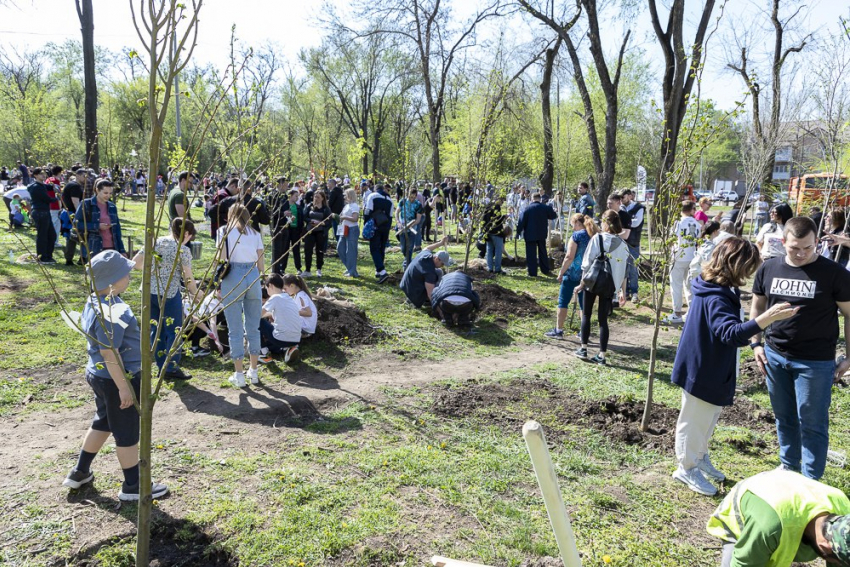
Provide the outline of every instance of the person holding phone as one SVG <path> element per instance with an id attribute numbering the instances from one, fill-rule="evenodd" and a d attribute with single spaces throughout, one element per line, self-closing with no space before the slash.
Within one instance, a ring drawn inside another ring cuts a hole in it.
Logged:
<path id="1" fill-rule="evenodd" d="M 800 309 L 792 318 L 772 324 L 764 333 L 758 333 L 751 344 L 758 367 L 766 377 L 772 407 L 775 415 L 782 467 L 816 480 L 824 474 L 829 438 L 829 412 L 832 384 L 850 369 L 850 357 L 837 364 L 835 358 L 839 332 L 839 311 L 843 319 L 846 352 L 850 352 L 850 271 L 817 253 L 817 225 L 808 217 L 794 217 L 785 222 L 783 244 L 785 255 L 768 259 L 757 271 L 753 286 L 753 297 L 750 318 L 755 319 L 777 303 L 786 302 Z"/>
<path id="2" fill-rule="evenodd" d="M 81 252 L 84 260 L 95 255 L 104 250 L 115 250 L 126 257 L 126 253 L 122 240 L 121 227 L 117 212 L 117 208 L 112 201 L 114 185 L 110 179 L 99 179 L 95 185 L 95 195 L 81 202 L 75 214 L 75 221 L 77 230 L 82 240 Z"/>

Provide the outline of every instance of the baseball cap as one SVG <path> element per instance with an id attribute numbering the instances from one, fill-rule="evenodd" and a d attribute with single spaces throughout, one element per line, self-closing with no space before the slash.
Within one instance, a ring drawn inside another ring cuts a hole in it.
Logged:
<path id="1" fill-rule="evenodd" d="M 434 256 L 441 261 L 443 265 L 450 266 L 454 264 L 454 262 L 451 258 L 447 251 L 438 251 L 438 253 Z"/>
<path id="2" fill-rule="evenodd" d="M 89 276 L 92 281 L 93 286 L 100 290 L 106 289 L 129 274 L 132 270 L 135 264 L 115 250 L 105 250 L 92 257 L 88 270 Z"/>
<path id="3" fill-rule="evenodd" d="M 830 541 L 833 553 L 839 561 L 841 565 L 850 566 L 850 515 L 844 515 L 835 517 L 826 522 L 825 531 L 826 538 Z"/>

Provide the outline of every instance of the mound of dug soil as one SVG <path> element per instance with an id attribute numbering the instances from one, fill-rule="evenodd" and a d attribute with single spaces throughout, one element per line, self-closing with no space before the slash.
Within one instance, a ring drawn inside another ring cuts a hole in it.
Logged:
<path id="1" fill-rule="evenodd" d="M 314 301 L 317 307 L 318 315 L 316 338 L 337 344 L 373 344 L 379 341 L 384 335 L 382 331 L 371 323 L 364 311 L 349 303 L 336 300 L 329 300 L 324 298 L 316 297 Z"/>
<path id="2" fill-rule="evenodd" d="M 527 419 L 539 419 L 546 427 L 547 437 L 551 439 L 564 438 L 564 430 L 552 427 L 551 423 L 579 425 L 599 430 L 608 438 L 625 444 L 672 453 L 678 410 L 658 404 L 654 406 L 648 430 L 644 432 L 639 430 L 644 407 L 644 402 L 613 397 L 602 400 L 588 400 L 571 391 L 561 389 L 544 380 L 520 379 L 507 384 L 499 383 L 483 383 L 473 379 L 456 389 L 445 386 L 438 387 L 432 408 L 435 413 L 451 417 L 475 416 L 518 433 Z M 747 400 L 738 400 L 733 408 L 725 408 L 720 418 L 722 423 L 764 431 L 771 430 L 772 413 L 762 410 Z"/>
<path id="3" fill-rule="evenodd" d="M 524 317 L 547 314 L 548 310 L 542 306 L 531 296 L 524 294 L 518 294 L 495 283 L 476 283 L 473 288 L 479 293 L 481 300 L 481 314 L 501 316 L 512 315 Z"/>

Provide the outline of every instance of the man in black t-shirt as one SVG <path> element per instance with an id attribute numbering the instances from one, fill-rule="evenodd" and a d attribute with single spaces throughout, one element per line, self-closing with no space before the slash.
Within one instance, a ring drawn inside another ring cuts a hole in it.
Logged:
<path id="1" fill-rule="evenodd" d="M 68 212 L 73 217 L 84 197 L 84 187 L 86 186 L 89 172 L 84 168 L 80 168 L 75 173 L 75 178 L 64 186 L 61 195 L 61 201 L 63 206 Z M 66 265 L 72 265 L 75 257 L 78 239 L 76 231 L 72 229 L 70 238 L 66 238 L 66 245 L 64 251 L 65 261 Z"/>
<path id="2" fill-rule="evenodd" d="M 815 236 L 817 228 L 812 220 L 804 216 L 789 219 L 784 228 L 784 247 L 787 255 L 769 259 L 758 269 L 753 286 L 753 297 L 750 318 L 754 319 L 776 303 L 787 302 L 800 308 L 796 315 L 784 321 L 774 323 L 764 332 L 766 345 L 761 343 L 761 335 L 757 335 L 751 344 L 759 369 L 765 374 L 776 423 L 782 466 L 817 480 L 823 475 L 828 448 L 828 422 L 832 383 L 850 369 L 850 357 L 835 365 L 836 346 L 839 336 L 839 309 L 843 316 L 845 341 L 850 341 L 850 271 L 817 253 Z M 850 342 L 845 347 L 850 354 Z"/>

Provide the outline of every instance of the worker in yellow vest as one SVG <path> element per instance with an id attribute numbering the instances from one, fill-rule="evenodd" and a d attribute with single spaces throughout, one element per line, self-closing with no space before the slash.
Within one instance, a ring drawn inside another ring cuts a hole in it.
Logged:
<path id="1" fill-rule="evenodd" d="M 777 469 L 740 481 L 723 501 L 708 521 L 707 529 L 710 534 L 724 541 L 721 567 L 789 567 L 794 562 L 806 562 L 821 558 L 834 565 L 850 566 L 850 502 L 843 492 L 789 470 Z"/>

